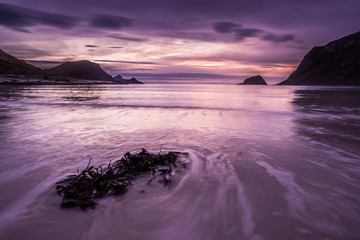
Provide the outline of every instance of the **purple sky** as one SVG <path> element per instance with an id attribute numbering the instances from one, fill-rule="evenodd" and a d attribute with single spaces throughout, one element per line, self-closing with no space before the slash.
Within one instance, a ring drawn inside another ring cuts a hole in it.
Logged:
<path id="1" fill-rule="evenodd" d="M 64 61 L 88 60 L 97 62 L 112 75 L 121 74 L 126 77 L 134 76 L 147 83 L 153 82 L 210 83 L 241 83 L 244 77 L 260 74 L 270 83 L 276 83 L 287 78 L 308 51 L 315 45 L 323 45 L 331 41 L 360 30 L 360 0 L 304 0 L 300 1 L 284 0 L 155 0 L 64 0 L 60 1 L 50 0 L 0 0 L 0 48 L 39 67 L 52 67 Z"/>

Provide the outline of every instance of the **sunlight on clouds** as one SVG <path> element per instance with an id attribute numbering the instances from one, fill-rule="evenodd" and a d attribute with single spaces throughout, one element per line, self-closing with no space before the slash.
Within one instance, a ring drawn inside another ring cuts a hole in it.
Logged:
<path id="1" fill-rule="evenodd" d="M 42 60 L 58 62 L 69 61 L 88 60 L 97 62 L 108 72 L 113 75 L 125 72 L 131 74 L 131 73 L 151 71 L 151 73 L 202 73 L 241 76 L 247 76 L 260 74 L 266 77 L 279 77 L 284 78 L 290 74 L 294 69 L 294 65 L 283 63 L 277 64 L 270 61 L 262 63 L 257 60 L 266 57 L 270 59 L 274 56 L 278 56 L 287 51 L 286 47 L 278 55 L 279 49 L 272 48 L 271 44 L 257 40 L 246 40 L 242 42 L 208 42 L 196 40 L 187 40 L 174 38 L 155 36 L 144 41 L 133 41 L 125 39 L 138 39 L 144 36 L 133 34 L 121 35 L 124 39 L 118 39 L 110 37 L 98 37 L 63 35 L 59 34 L 55 39 L 54 35 L 40 36 L 35 36 L 28 40 L 23 39 L 22 44 L 28 46 L 36 46 L 38 51 L 43 51 L 45 54 L 27 58 L 27 60 Z M 40 67 L 53 67 L 49 65 Z M 18 35 L 24 33 L 15 33 Z"/>

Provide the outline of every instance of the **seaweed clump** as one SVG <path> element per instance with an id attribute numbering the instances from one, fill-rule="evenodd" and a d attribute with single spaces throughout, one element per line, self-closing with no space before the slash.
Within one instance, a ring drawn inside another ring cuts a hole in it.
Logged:
<path id="1" fill-rule="evenodd" d="M 132 180 L 139 174 L 147 171 L 151 171 L 153 176 L 148 182 L 149 185 L 154 179 L 160 176 L 163 178 L 164 185 L 171 181 L 172 167 L 177 167 L 176 163 L 180 152 L 170 152 L 163 154 L 153 154 L 142 148 L 142 151 L 136 154 L 132 154 L 128 152 L 119 160 L 98 166 L 90 166 L 91 158 L 86 168 L 86 169 L 80 172 L 76 175 L 69 175 L 66 179 L 56 183 L 56 189 L 59 195 L 64 195 L 60 206 L 63 208 L 73 208 L 78 206 L 83 210 L 90 208 L 95 208 L 96 204 L 95 199 L 110 195 L 117 195 L 125 193 Z M 159 166 L 167 166 L 167 168 L 159 169 Z"/>

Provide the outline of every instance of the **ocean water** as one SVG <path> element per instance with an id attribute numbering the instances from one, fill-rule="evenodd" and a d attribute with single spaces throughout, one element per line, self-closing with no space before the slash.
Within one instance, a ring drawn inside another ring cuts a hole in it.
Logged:
<path id="1" fill-rule="evenodd" d="M 228 239 L 284 240 L 293 239 L 360 239 L 360 88 L 269 86 L 191 85 L 154 85 L 34 86 L 0 86 L 0 239 L 74 240 L 117 239 L 197 240 Z M 187 163 L 187 168 L 177 170 L 171 183 L 165 186 L 157 181 L 147 186 L 148 176 L 135 180 L 125 195 L 100 199 L 95 210 L 60 209 L 61 197 L 56 194 L 55 183 L 78 169 L 84 169 L 92 156 L 92 164 L 100 164 L 119 159 L 126 152 L 138 152 L 142 147 L 154 152 L 163 151 L 181 151 L 190 153 L 181 160 Z"/>

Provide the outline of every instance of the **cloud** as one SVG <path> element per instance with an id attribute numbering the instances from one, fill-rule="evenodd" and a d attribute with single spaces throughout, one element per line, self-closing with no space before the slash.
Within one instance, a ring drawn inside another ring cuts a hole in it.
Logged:
<path id="1" fill-rule="evenodd" d="M 263 37 L 262 36 L 262 40 L 271 42 L 280 43 L 284 42 L 293 41 L 295 40 L 295 36 L 291 34 L 279 35 L 272 34 L 270 33 Z"/>
<path id="2" fill-rule="evenodd" d="M 109 48 L 116 49 L 120 49 L 124 47 L 114 46 L 110 46 L 112 47 L 107 47 Z"/>
<path id="3" fill-rule="evenodd" d="M 34 58 L 48 56 L 53 54 L 49 51 L 46 51 L 38 49 L 28 45 L 22 44 L 13 44 L 11 45 L 3 45 L 2 48 L 3 50 L 12 55 L 13 55 L 18 58 L 23 59 Z"/>
<path id="4" fill-rule="evenodd" d="M 21 32 L 30 33 L 30 30 L 25 28 L 38 25 L 45 25 L 54 27 L 62 29 L 70 29 L 78 25 L 78 19 L 70 16 L 60 14 L 56 14 L 39 11 L 8 4 L 0 3 L 0 25 L 2 25 L 13 30 Z"/>
<path id="5" fill-rule="evenodd" d="M 221 33 L 231 33 L 237 30 L 243 26 L 240 24 L 235 23 L 231 22 L 216 22 L 213 24 L 213 28 L 216 32 Z"/>
<path id="6" fill-rule="evenodd" d="M 253 37 L 257 37 L 259 33 L 263 32 L 263 30 L 251 28 L 244 28 L 246 29 L 241 28 L 240 29 L 236 29 L 234 32 L 235 34 L 235 38 L 237 41 L 241 41 L 245 39 L 246 38 Z"/>
<path id="7" fill-rule="evenodd" d="M 171 80 L 190 79 L 225 79 L 223 78 L 230 79 L 238 79 L 239 77 L 240 76 L 230 75 L 217 74 L 205 73 L 139 73 L 135 74 L 138 76 L 149 77 L 156 79 L 166 79 Z"/>
<path id="8" fill-rule="evenodd" d="M 121 75 L 128 73 L 141 72 L 153 71 L 157 69 L 151 68 L 119 68 L 119 66 L 103 66 L 103 69 L 107 72 L 111 74 L 117 74 L 121 73 Z M 133 77 L 132 75 L 131 77 Z"/>
<path id="9" fill-rule="evenodd" d="M 85 47 L 90 48 L 96 48 L 100 46 L 95 45 L 87 44 L 89 45 L 85 45 Z"/>
<path id="10" fill-rule="evenodd" d="M 99 14 L 91 17 L 90 21 L 90 25 L 94 27 L 107 29 L 114 30 L 120 29 L 122 28 L 131 26 L 133 24 L 133 20 L 132 19 L 120 16 L 109 15 L 105 14 Z"/>
<path id="11" fill-rule="evenodd" d="M 143 38 L 130 37 L 120 34 L 110 34 L 112 35 L 108 35 L 108 37 L 121 40 L 136 42 L 145 42 L 149 40 L 145 38 Z"/>
<path id="12" fill-rule="evenodd" d="M 230 75 L 222 74 L 200 73 L 194 73 L 190 72 L 186 73 L 177 72 L 173 73 L 157 73 L 135 72 L 122 72 L 121 75 L 126 78 L 134 77 L 142 81 L 148 82 L 159 83 L 199 83 L 199 81 L 204 81 L 207 83 L 228 83 L 232 84 L 240 82 L 245 76 Z"/>
<path id="13" fill-rule="evenodd" d="M 198 32 L 174 31 L 165 31 L 167 32 L 162 32 L 157 34 L 163 37 L 165 37 L 179 39 L 183 39 L 194 40 L 210 42 L 220 42 L 224 40 L 218 37 L 214 34 L 212 33 L 202 32 Z"/>
<path id="14" fill-rule="evenodd" d="M 298 43 L 302 42 L 300 41 L 296 40 L 295 36 L 291 34 L 277 35 L 273 33 L 271 33 L 261 29 L 251 28 L 245 28 L 240 24 L 232 22 L 217 22 L 213 23 L 213 30 L 221 34 L 233 34 L 235 42 L 236 41 L 242 41 L 246 39 L 247 38 L 258 38 L 261 40 L 276 43 L 280 43 L 292 41 L 296 41 Z"/>
<path id="15" fill-rule="evenodd" d="M 157 69 L 151 68 L 131 68 L 133 69 L 128 69 L 128 71 L 152 71 Z"/>
<path id="16" fill-rule="evenodd" d="M 213 31 L 214 29 L 217 33 L 224 34 L 233 34 L 234 36 L 234 40 L 238 41 L 242 41 L 247 38 L 252 37 L 257 37 L 259 33 L 263 32 L 264 31 L 260 29 L 250 28 L 245 28 L 240 24 L 232 22 L 217 22 L 213 23 Z"/>
<path id="17" fill-rule="evenodd" d="M 97 62 L 112 63 L 123 63 L 138 64 L 142 64 L 146 65 L 146 64 L 150 65 L 154 65 L 158 64 L 154 62 L 138 61 L 128 61 L 112 60 L 93 60 Z"/>
<path id="18" fill-rule="evenodd" d="M 56 61 L 40 60 L 24 60 L 28 63 L 42 69 L 46 69 L 54 67 L 63 63 L 65 61 Z"/>
<path id="19" fill-rule="evenodd" d="M 288 52 L 285 51 L 276 53 L 276 49 L 270 49 L 268 54 L 264 55 L 260 53 L 245 53 L 233 54 L 228 52 L 228 53 L 215 54 L 211 55 L 184 57 L 175 56 L 165 57 L 159 60 L 162 62 L 170 62 L 174 63 L 189 61 L 201 61 L 224 62 L 232 61 L 244 64 L 258 65 L 263 66 L 267 65 L 268 66 L 293 65 L 298 64 L 301 60 L 302 56 L 292 50 Z"/>
<path id="20" fill-rule="evenodd" d="M 64 62 L 60 61 L 55 61 L 39 60 L 27 60 L 25 61 L 31 64 L 60 64 Z"/>

